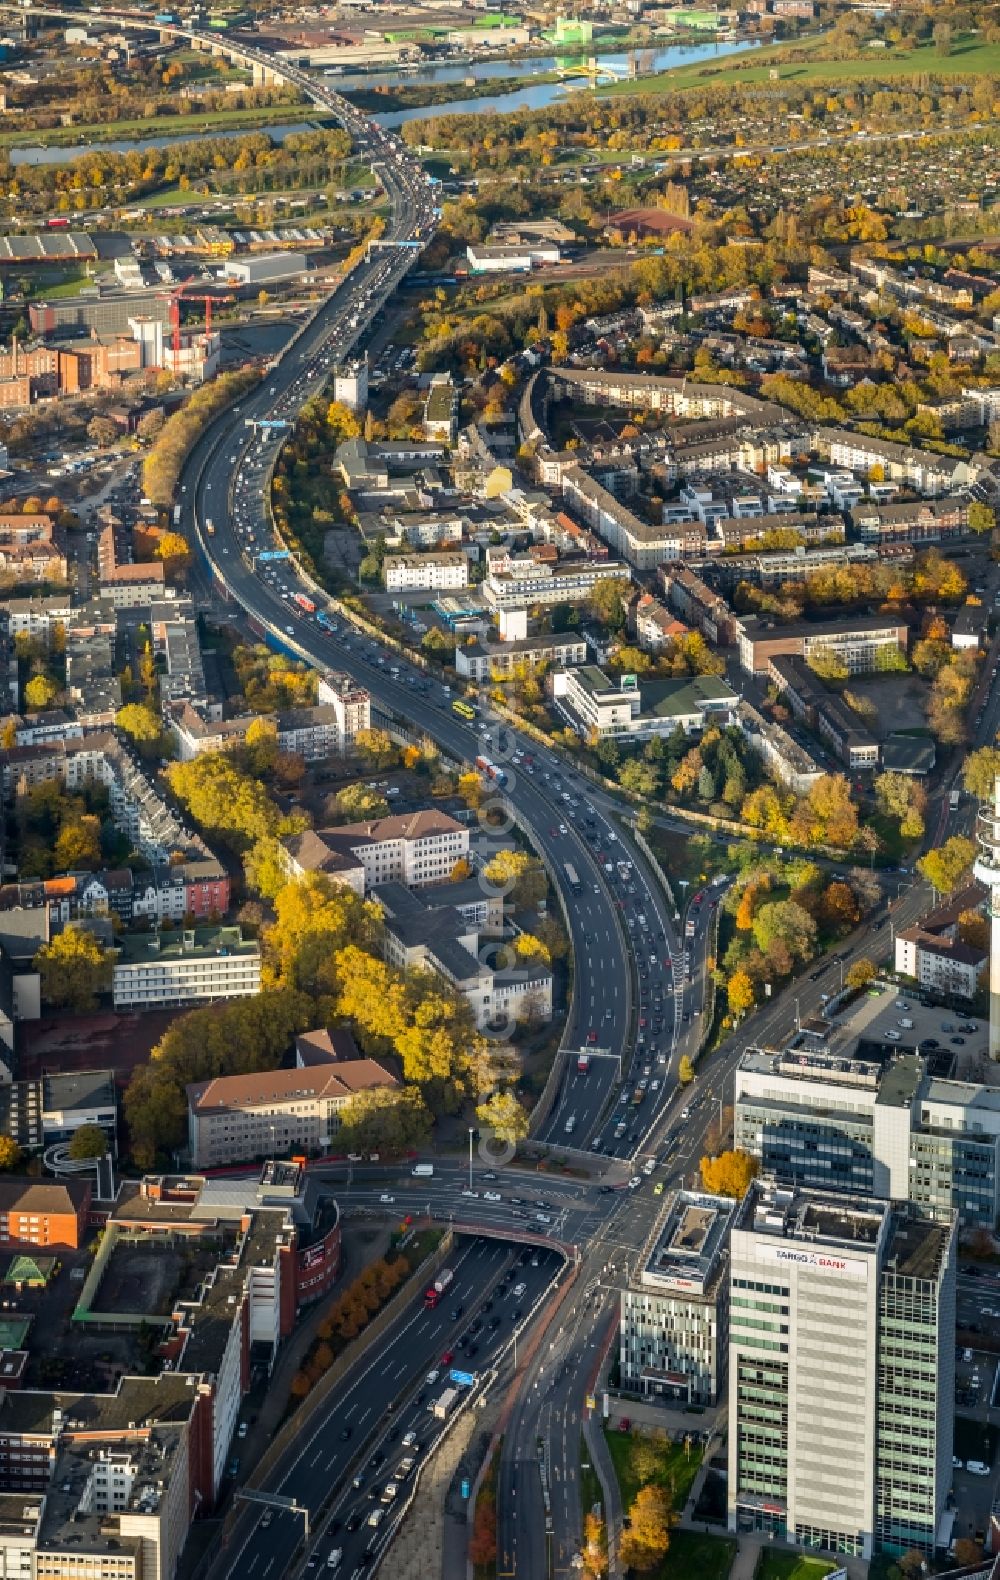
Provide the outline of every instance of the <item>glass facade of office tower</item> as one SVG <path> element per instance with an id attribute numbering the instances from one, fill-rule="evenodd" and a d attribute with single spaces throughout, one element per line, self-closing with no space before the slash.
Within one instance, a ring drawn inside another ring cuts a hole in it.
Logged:
<path id="1" fill-rule="evenodd" d="M 896 1245 L 880 1277 L 875 1545 L 898 1552 L 916 1549 L 933 1554 L 940 1510 L 952 1480 L 955 1310 L 954 1236 L 935 1247 L 934 1237 L 923 1236 L 919 1219 L 899 1231 L 910 1238 L 912 1254 Z"/>
<path id="2" fill-rule="evenodd" d="M 730 1240 L 728 1521 L 731 1530 L 767 1534 L 807 1548 L 868 1559 L 877 1550 L 931 1552 L 952 1481 L 956 1222 L 935 1222 L 911 1206 L 780 1185 L 772 1179 L 757 1180 L 738 1210 Z"/>
<path id="3" fill-rule="evenodd" d="M 963 1224 L 994 1226 L 997 1206 L 997 1142 L 994 1136 L 977 1137 L 967 1132 L 950 1132 L 943 1130 L 913 1131 L 910 1140 L 910 1199 L 933 1217 L 946 1220 L 956 1210 Z"/>
<path id="4" fill-rule="evenodd" d="M 785 1111 L 772 1101 L 743 1096 L 737 1104 L 735 1146 L 760 1158 L 764 1170 L 784 1179 L 815 1189 L 831 1189 L 857 1195 L 873 1194 L 874 1179 L 871 1119 L 838 1114 L 825 1116 L 790 1107 Z"/>

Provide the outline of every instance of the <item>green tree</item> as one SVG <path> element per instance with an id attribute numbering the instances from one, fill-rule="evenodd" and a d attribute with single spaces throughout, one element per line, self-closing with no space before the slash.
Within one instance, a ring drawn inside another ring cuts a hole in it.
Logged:
<path id="1" fill-rule="evenodd" d="M 248 770 L 257 778 L 273 773 L 280 751 L 277 725 L 271 718 L 257 717 L 249 724 L 244 739 L 244 745 Z"/>
<path id="2" fill-rule="evenodd" d="M 395 1155 L 424 1146 L 429 1139 L 432 1127 L 432 1116 L 420 1091 L 414 1087 L 376 1087 L 359 1093 L 345 1106 L 340 1115 L 340 1135 L 346 1145 L 352 1150 Z"/>
<path id="3" fill-rule="evenodd" d="M 603 577 L 594 584 L 588 599 L 588 605 L 591 616 L 600 623 L 614 631 L 622 630 L 625 625 L 625 595 L 622 590 L 623 584 L 613 577 Z"/>
<path id="4" fill-rule="evenodd" d="M 338 817 L 348 822 L 366 821 L 383 817 L 389 814 L 389 803 L 380 792 L 367 788 L 362 782 L 344 787 L 336 794 L 335 804 Z"/>
<path id="5" fill-rule="evenodd" d="M 494 1092 L 484 1103 L 477 1106 L 476 1115 L 481 1124 L 489 1129 L 502 1141 L 515 1145 L 528 1134 L 529 1116 L 512 1091 Z"/>
<path id="6" fill-rule="evenodd" d="M 637 759 L 632 759 L 622 764 L 618 774 L 618 779 L 623 789 L 636 796 L 650 797 L 655 795 L 659 787 L 659 777 L 655 768 L 648 763 Z"/>
<path id="7" fill-rule="evenodd" d="M 104 1158 L 108 1150 L 108 1142 L 104 1130 L 97 1124 L 86 1124 L 79 1127 L 74 1133 L 69 1144 L 69 1157 L 76 1161 Z"/>
<path id="8" fill-rule="evenodd" d="M 670 1543 L 670 1529 L 675 1520 L 667 1491 L 663 1487 L 652 1484 L 641 1487 L 630 1507 L 628 1528 L 622 1532 L 619 1545 L 620 1557 L 624 1566 L 645 1573 L 657 1568 L 666 1556 Z"/>
<path id="9" fill-rule="evenodd" d="M 159 538 L 155 551 L 156 558 L 163 563 L 165 572 L 168 578 L 177 579 L 181 578 L 190 564 L 191 555 L 189 546 L 185 538 L 176 532 L 167 531 Z"/>
<path id="10" fill-rule="evenodd" d="M 742 970 L 736 970 L 730 976 L 727 987 L 727 996 L 729 1011 L 735 1017 L 740 1017 L 752 1009 L 755 1001 L 754 984 L 748 973 Z"/>
<path id="11" fill-rule="evenodd" d="M 230 753 L 202 753 L 190 761 L 171 764 L 166 773 L 170 789 L 205 830 L 216 832 L 241 848 L 278 831 L 280 815 L 264 784 L 242 771 Z"/>
<path id="12" fill-rule="evenodd" d="M 53 849 L 54 868 L 58 872 L 77 870 L 95 870 L 101 864 L 100 825 L 98 817 L 84 814 L 76 818 L 68 818 L 62 824 Z"/>
<path id="13" fill-rule="evenodd" d="M 335 992 L 338 986 L 334 966 L 335 954 L 351 943 L 361 943 L 378 936 L 378 908 L 365 902 L 352 890 L 334 883 L 324 874 L 312 872 L 287 882 L 274 899 L 275 920 L 264 936 L 265 957 L 277 983 L 313 994 Z"/>
<path id="14" fill-rule="evenodd" d="M 952 892 L 969 870 L 975 858 L 977 848 L 973 840 L 961 835 L 954 835 L 947 839 L 942 846 L 928 852 L 916 862 L 917 868 L 936 891 L 946 895 Z"/>
<path id="15" fill-rule="evenodd" d="M 372 768 L 383 770 L 397 762 L 399 758 L 399 748 L 386 731 L 378 728 L 357 731 L 354 746 L 355 751 L 369 763 Z"/>
<path id="16" fill-rule="evenodd" d="M 111 981 L 112 958 L 92 933 L 78 926 L 69 925 L 36 953 L 33 964 L 40 974 L 42 999 L 53 1007 L 68 1009 L 78 1013 L 96 1008 L 99 994 L 109 989 Z"/>
<path id="17" fill-rule="evenodd" d="M 817 676 L 823 680 L 832 683 L 839 683 L 848 679 L 849 671 L 845 663 L 835 652 L 820 647 L 808 657 L 807 663 Z"/>
<path id="18" fill-rule="evenodd" d="M 754 917 L 753 934 L 759 949 L 766 955 L 775 943 L 783 944 L 793 959 L 808 959 L 814 951 L 817 929 L 815 919 L 794 900 L 778 900 L 762 905 Z"/>

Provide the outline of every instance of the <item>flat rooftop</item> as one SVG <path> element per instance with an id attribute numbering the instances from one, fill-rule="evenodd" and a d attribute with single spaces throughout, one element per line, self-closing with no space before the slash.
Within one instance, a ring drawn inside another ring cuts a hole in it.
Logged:
<path id="1" fill-rule="evenodd" d="M 120 965 L 147 965 L 160 961 L 233 956 L 251 956 L 259 954 L 259 943 L 255 940 L 242 938 L 239 927 L 183 929 L 173 932 L 121 933 L 115 941 Z"/>
<path id="2" fill-rule="evenodd" d="M 976 1067 L 977 1079 L 989 1079 L 979 1072 L 988 1062 L 988 1023 L 966 1012 L 923 1003 L 919 990 L 884 984 L 879 992 L 867 992 L 829 1019 L 828 1050 L 836 1053 L 856 1049 L 864 1057 L 873 1059 L 892 1050 L 919 1052 L 927 1056 L 937 1074 L 952 1069 L 959 1074 Z"/>
<path id="3" fill-rule="evenodd" d="M 894 1216 L 891 1236 L 887 1251 L 886 1267 L 901 1276 L 932 1281 L 937 1281 L 945 1261 L 953 1231 L 951 1224 L 933 1222 L 925 1217 L 899 1211 Z"/>
<path id="4" fill-rule="evenodd" d="M 751 1189 L 740 1208 L 737 1227 L 745 1231 L 817 1245 L 824 1245 L 842 1250 L 849 1247 L 874 1249 L 891 1208 L 889 1203 L 859 1198 L 840 1197 L 813 1190 L 780 1186 L 769 1180 L 764 1180 Z"/>
<path id="5" fill-rule="evenodd" d="M 654 1229 L 640 1276 L 640 1284 L 647 1289 L 675 1290 L 696 1295 L 704 1293 L 718 1278 L 722 1265 L 722 1258 L 737 1205 L 733 1199 L 682 1190 L 673 1197 L 665 1215 Z"/>

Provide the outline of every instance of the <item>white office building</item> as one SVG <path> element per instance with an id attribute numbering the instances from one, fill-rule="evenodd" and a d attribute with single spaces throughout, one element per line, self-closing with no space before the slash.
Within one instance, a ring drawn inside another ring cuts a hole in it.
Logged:
<path id="1" fill-rule="evenodd" d="M 239 927 L 193 928 L 167 934 L 157 932 L 121 934 L 117 940 L 118 957 L 114 965 L 112 982 L 114 1009 L 131 1010 L 191 1005 L 259 994 L 260 990 L 261 958 L 259 942 L 242 938 Z"/>
<path id="2" fill-rule="evenodd" d="M 733 1199 L 684 1190 L 677 1192 L 649 1240 L 636 1281 L 622 1290 L 619 1348 L 622 1387 L 652 1400 L 707 1406 L 716 1405 L 725 1376 L 728 1299 L 728 1236 L 737 1205 Z"/>
<path id="3" fill-rule="evenodd" d="M 954 1398 L 955 1224 L 937 1224 L 887 1202 L 782 1188 L 758 1180 L 741 1205 L 731 1234 L 728 1519 L 731 1530 L 757 1531 L 807 1547 L 869 1559 L 876 1547 L 932 1551 L 951 1484 Z"/>

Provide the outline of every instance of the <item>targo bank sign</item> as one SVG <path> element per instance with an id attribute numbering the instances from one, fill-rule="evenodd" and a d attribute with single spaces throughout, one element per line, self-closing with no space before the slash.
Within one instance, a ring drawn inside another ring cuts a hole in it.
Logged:
<path id="1" fill-rule="evenodd" d="M 813 1251 L 802 1248 L 779 1245 L 758 1245 L 757 1254 L 761 1259 L 816 1272 L 829 1276 L 849 1278 L 860 1281 L 867 1281 L 869 1264 L 866 1260 L 838 1255 L 830 1251 Z"/>

